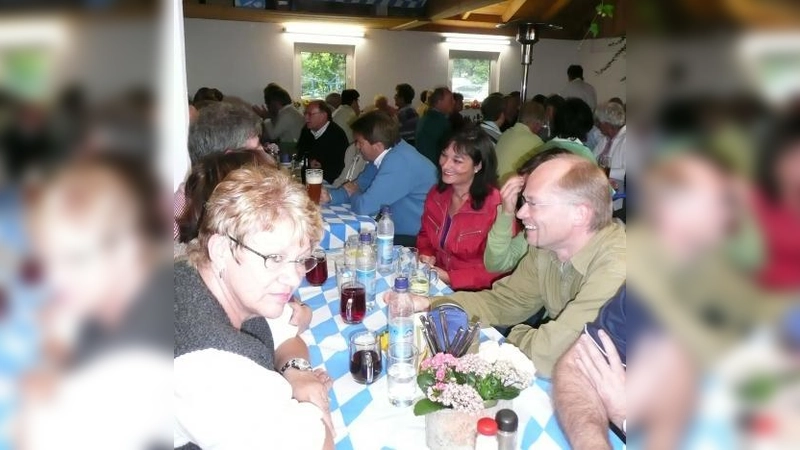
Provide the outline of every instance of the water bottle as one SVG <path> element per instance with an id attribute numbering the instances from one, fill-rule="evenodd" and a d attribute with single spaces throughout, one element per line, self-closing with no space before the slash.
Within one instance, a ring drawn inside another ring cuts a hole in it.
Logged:
<path id="1" fill-rule="evenodd" d="M 358 252 L 356 256 L 356 280 L 365 286 L 367 305 L 370 310 L 374 307 L 375 297 L 376 263 L 376 256 L 372 244 L 372 239 L 370 233 L 360 233 Z"/>
<path id="2" fill-rule="evenodd" d="M 393 250 L 394 224 L 391 217 L 389 206 L 383 206 L 381 211 L 382 216 L 377 225 L 377 245 L 378 271 L 383 275 L 387 275 L 393 271 Z"/>
<path id="3" fill-rule="evenodd" d="M 397 277 L 394 284 L 395 300 L 388 307 L 388 315 L 389 345 L 396 344 L 414 344 L 414 311 L 413 302 L 408 291 L 409 281 L 407 277 Z"/>

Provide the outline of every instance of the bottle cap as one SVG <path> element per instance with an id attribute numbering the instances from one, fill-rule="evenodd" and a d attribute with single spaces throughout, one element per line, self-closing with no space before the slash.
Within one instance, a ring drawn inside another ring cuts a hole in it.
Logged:
<path id="1" fill-rule="evenodd" d="M 513 410 L 507 409 L 502 409 L 496 413 L 495 418 L 499 430 L 506 432 L 516 432 L 518 427 L 518 418 L 516 414 Z"/>
<path id="2" fill-rule="evenodd" d="M 362 232 L 359 237 L 359 241 L 362 243 L 367 243 L 371 242 L 371 235 L 367 232 Z"/>
<path id="3" fill-rule="evenodd" d="M 395 289 L 400 290 L 407 290 L 409 286 L 409 282 L 407 277 L 396 277 L 394 285 Z"/>
<path id="4" fill-rule="evenodd" d="M 489 417 L 485 417 L 478 420 L 477 425 L 477 432 L 482 435 L 489 436 L 493 436 L 497 434 L 498 429 L 497 422 L 493 419 Z"/>

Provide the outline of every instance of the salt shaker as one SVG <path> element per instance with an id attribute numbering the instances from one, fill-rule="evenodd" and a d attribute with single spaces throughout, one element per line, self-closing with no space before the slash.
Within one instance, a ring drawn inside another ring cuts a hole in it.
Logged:
<path id="1" fill-rule="evenodd" d="M 517 450 L 517 438 L 518 418 L 515 412 L 509 409 L 502 409 L 497 412 L 495 418 L 498 429 L 497 436 L 498 446 L 498 450 Z"/>
<path id="2" fill-rule="evenodd" d="M 485 417 L 478 420 L 477 425 L 477 435 L 475 443 L 475 450 L 498 450 L 497 432 L 498 428 L 496 421 L 489 417 Z"/>

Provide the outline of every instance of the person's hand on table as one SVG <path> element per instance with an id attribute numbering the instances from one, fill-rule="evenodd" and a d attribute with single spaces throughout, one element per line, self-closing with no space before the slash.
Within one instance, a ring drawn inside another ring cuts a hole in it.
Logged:
<path id="1" fill-rule="evenodd" d="M 320 205 L 323 205 L 328 203 L 331 201 L 331 197 L 327 189 L 323 188 L 321 189 L 320 198 Z"/>
<path id="2" fill-rule="evenodd" d="M 309 164 L 310 168 L 315 169 L 322 169 L 322 165 L 321 164 L 318 160 L 314 159 L 309 160 Z"/>
<path id="3" fill-rule="evenodd" d="M 299 327 L 298 328 L 298 334 L 302 333 L 308 329 L 312 316 L 311 308 L 294 298 L 289 303 L 289 305 L 293 311 L 289 324 Z"/>
<path id="4" fill-rule="evenodd" d="M 582 334 L 577 344 L 578 356 L 575 363 L 579 369 L 589 381 L 599 396 L 611 422 L 621 428 L 626 416 L 626 405 L 627 401 L 626 386 L 626 370 L 622 364 L 615 345 L 604 331 L 600 330 L 598 334 L 602 344 L 607 354 L 607 360 L 588 334 Z"/>
<path id="5" fill-rule="evenodd" d="M 419 257 L 419 261 L 424 264 L 428 264 L 432 266 L 435 266 L 436 261 L 436 257 L 435 256 L 427 255 L 420 255 Z"/>
<path id="6" fill-rule="evenodd" d="M 439 279 L 446 284 L 450 285 L 450 278 L 448 272 L 443 269 L 436 267 L 434 267 L 434 269 L 438 274 Z"/>
<path id="7" fill-rule="evenodd" d="M 269 118 L 269 113 L 267 109 L 264 105 L 254 105 L 253 104 L 252 109 L 261 119 L 265 119 Z"/>
<path id="8" fill-rule="evenodd" d="M 520 193 L 521 193 L 525 183 L 525 179 L 521 176 L 514 176 L 509 178 L 500 190 L 502 201 L 502 210 L 505 215 L 514 216 L 516 212 L 516 208 Z"/>
<path id="9" fill-rule="evenodd" d="M 348 194 L 348 196 L 351 196 L 360 191 L 359 185 L 354 182 L 354 181 L 351 181 L 347 182 L 342 186 Z"/>
<path id="10" fill-rule="evenodd" d="M 414 306 L 414 311 L 419 312 L 428 311 L 430 308 L 430 301 L 428 297 L 409 293 L 411 299 Z M 384 294 L 384 302 L 388 305 L 395 301 L 397 293 L 391 290 Z"/>

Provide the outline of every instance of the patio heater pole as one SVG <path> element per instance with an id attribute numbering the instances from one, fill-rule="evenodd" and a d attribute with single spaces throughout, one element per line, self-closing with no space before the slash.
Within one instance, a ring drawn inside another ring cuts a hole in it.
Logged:
<path id="1" fill-rule="evenodd" d="M 533 45 L 539 41 L 539 31 L 536 23 L 528 22 L 522 22 L 518 24 L 517 40 L 521 45 L 521 63 L 523 67 L 520 96 L 523 103 L 527 97 L 527 88 L 529 71 L 533 58 Z"/>

